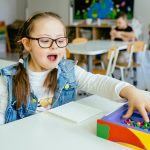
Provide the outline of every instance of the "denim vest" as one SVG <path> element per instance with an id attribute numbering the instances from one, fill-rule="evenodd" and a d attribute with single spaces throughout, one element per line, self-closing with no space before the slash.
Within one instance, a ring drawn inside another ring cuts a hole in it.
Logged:
<path id="1" fill-rule="evenodd" d="M 77 82 L 76 84 L 74 66 L 75 66 L 75 62 L 71 60 L 67 60 L 63 59 L 59 64 L 58 66 L 57 83 L 56 91 L 55 91 L 52 103 L 52 108 L 62 105 L 71 101 L 75 100 L 76 96 Z M 8 103 L 5 114 L 5 123 L 11 122 L 28 116 L 35 114 L 35 113 L 37 106 L 38 100 L 36 96 L 33 92 L 31 92 L 26 105 L 22 104 L 20 108 L 18 109 L 16 109 L 16 99 L 13 93 L 13 88 L 12 90 L 13 84 L 12 80 L 14 74 L 15 76 L 17 64 L 6 67 L 0 70 L 1 75 L 5 78 L 7 83 L 8 97 Z M 28 61 L 26 58 L 24 65 L 26 68 Z"/>

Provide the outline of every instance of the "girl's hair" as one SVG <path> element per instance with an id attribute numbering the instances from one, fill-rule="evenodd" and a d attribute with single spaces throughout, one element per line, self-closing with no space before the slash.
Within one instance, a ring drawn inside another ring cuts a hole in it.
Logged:
<path id="1" fill-rule="evenodd" d="M 19 60 L 19 63 L 17 67 L 17 71 L 13 78 L 13 92 L 16 98 L 17 104 L 16 103 L 16 108 L 18 108 L 23 104 L 27 105 L 28 96 L 29 98 L 31 90 L 30 87 L 29 78 L 25 66 L 24 68 L 23 62 L 22 64 Z M 50 12 L 43 12 L 45 13 L 40 13 L 36 14 L 30 18 L 25 22 L 21 28 L 17 37 L 18 44 L 19 48 L 19 59 L 23 59 L 24 51 L 24 47 L 22 43 L 20 42 L 23 37 L 27 37 L 31 35 L 30 34 L 34 27 L 34 21 L 38 20 L 39 19 L 49 17 L 54 18 L 60 21 L 64 27 L 64 31 L 66 35 L 66 32 L 65 27 L 63 21 L 62 21 L 60 16 L 54 13 Z M 49 73 L 46 78 L 43 86 L 47 88 L 47 90 L 52 92 L 53 93 L 55 92 L 57 84 L 57 70 L 56 68 L 49 72 Z"/>

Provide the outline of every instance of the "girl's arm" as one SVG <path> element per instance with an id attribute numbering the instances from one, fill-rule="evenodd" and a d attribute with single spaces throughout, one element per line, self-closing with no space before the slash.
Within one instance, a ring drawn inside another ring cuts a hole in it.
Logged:
<path id="1" fill-rule="evenodd" d="M 124 41 L 128 41 L 132 40 L 136 38 L 135 34 L 132 30 L 132 32 L 126 32 L 120 31 L 122 32 L 119 31 L 123 40 Z"/>
<path id="2" fill-rule="evenodd" d="M 76 67 L 75 69 L 77 82 L 78 84 L 80 89 L 87 92 L 105 97 L 111 99 L 109 100 L 122 101 L 128 101 L 128 103 L 129 107 L 127 113 L 122 117 L 127 118 L 129 118 L 133 113 L 133 111 L 137 109 L 140 113 L 143 116 L 144 120 L 148 122 L 149 120 L 147 113 L 148 112 L 150 112 L 150 92 L 143 91 L 136 88 L 128 83 L 120 81 L 116 79 L 106 76 L 101 75 L 97 75 L 87 72 L 81 68 L 77 66 Z"/>
<path id="3" fill-rule="evenodd" d="M 5 123 L 5 113 L 8 101 L 8 95 L 6 83 L 5 79 L 1 76 L 0 77 L 0 125 Z"/>
<path id="4" fill-rule="evenodd" d="M 119 80 L 106 76 L 97 74 L 97 75 L 86 71 L 80 67 L 78 66 L 75 67 L 76 80 L 78 84 L 80 90 L 82 90 L 92 94 L 94 94 L 102 96 L 115 101 L 127 101 L 121 97 L 120 96 L 119 94 L 120 92 L 124 87 L 131 86 L 129 83 L 119 81 Z"/>

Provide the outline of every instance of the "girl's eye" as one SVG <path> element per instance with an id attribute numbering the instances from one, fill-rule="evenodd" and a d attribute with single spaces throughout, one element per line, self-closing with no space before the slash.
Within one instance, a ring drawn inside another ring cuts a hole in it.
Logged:
<path id="1" fill-rule="evenodd" d="M 46 38 L 42 38 L 41 37 L 40 42 L 46 43 L 50 41 L 50 40 Z"/>
<path id="2" fill-rule="evenodd" d="M 56 42 L 60 43 L 64 43 L 66 41 L 64 39 L 60 39 Z"/>
<path id="3" fill-rule="evenodd" d="M 65 42 L 62 40 L 57 41 L 60 43 L 61 43 Z"/>

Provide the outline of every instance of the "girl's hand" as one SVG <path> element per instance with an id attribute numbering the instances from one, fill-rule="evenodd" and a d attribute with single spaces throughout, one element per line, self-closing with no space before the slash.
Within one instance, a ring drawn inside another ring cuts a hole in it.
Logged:
<path id="1" fill-rule="evenodd" d="M 122 117 L 125 119 L 129 118 L 133 114 L 134 110 L 138 110 L 142 116 L 144 120 L 144 121 L 149 122 L 149 118 L 147 112 L 150 112 L 150 93 L 145 91 L 140 90 L 132 86 L 128 86 L 128 87 L 123 88 L 120 93 L 120 96 L 127 99 L 128 101 L 128 109 L 127 113 Z"/>

